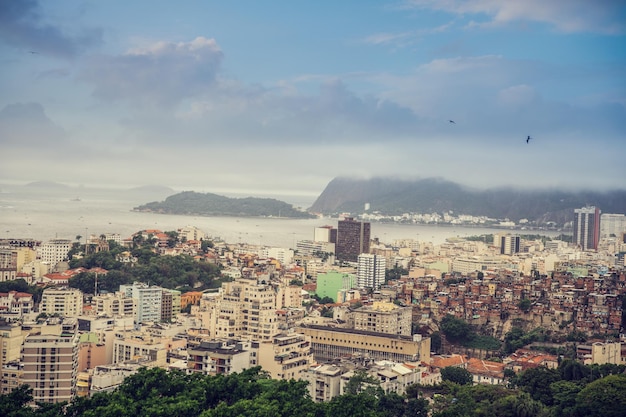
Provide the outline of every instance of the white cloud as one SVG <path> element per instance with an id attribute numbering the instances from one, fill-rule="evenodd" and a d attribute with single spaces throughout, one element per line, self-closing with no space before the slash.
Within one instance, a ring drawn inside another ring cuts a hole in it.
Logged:
<path id="1" fill-rule="evenodd" d="M 498 101 L 502 104 L 506 106 L 517 108 L 529 105 L 539 100 L 538 94 L 534 88 L 530 86 L 522 84 L 509 87 L 502 89 L 498 92 Z"/>
<path id="2" fill-rule="evenodd" d="M 94 86 L 94 96 L 104 100 L 124 100 L 134 103 L 140 103 L 159 106 L 170 106 L 178 104 L 183 99 L 200 95 L 207 92 L 215 85 L 223 55 L 215 40 L 199 37 L 188 43 L 159 42 L 142 49 L 134 49 L 122 55 L 114 56 L 100 56 L 91 60 L 81 75 L 82 79 Z"/>
<path id="3" fill-rule="evenodd" d="M 482 0 L 409 0 L 406 4 L 412 7 L 444 11 L 460 15 L 481 16 L 487 17 L 487 21 L 472 22 L 474 26 L 501 26 L 523 21 L 546 23 L 560 31 L 568 33 L 577 32 L 593 32 L 609 34 L 625 33 L 626 25 L 624 18 L 624 3 L 620 1 L 608 0 L 598 0 L 594 1 L 582 0 L 528 0 L 520 1 Z"/>

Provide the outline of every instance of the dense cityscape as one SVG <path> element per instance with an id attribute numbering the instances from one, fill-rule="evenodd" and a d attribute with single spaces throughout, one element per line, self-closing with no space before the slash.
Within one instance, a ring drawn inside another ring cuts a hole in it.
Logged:
<path id="1" fill-rule="evenodd" d="M 1 0 L 0 13 L 0 417 L 626 417 L 626 105 L 626 1 L 510 0 L 343 0 L 339 2 L 179 1 Z"/>
<path id="2" fill-rule="evenodd" d="M 147 368 L 211 376 L 236 374 L 258 367 L 272 380 L 306 381 L 307 393 L 314 402 L 329 402 L 346 394 L 356 374 L 385 391 L 404 396 L 421 386 L 434 407 L 432 392 L 450 377 L 450 368 L 464 369 L 473 385 L 509 386 L 528 369 L 557 369 L 566 359 L 587 366 L 609 365 L 620 366 L 626 364 L 626 340 L 622 337 L 625 288 L 626 218 L 623 214 L 605 214 L 594 206 L 574 210 L 572 241 L 512 233 L 449 239 L 441 245 L 409 239 L 387 242 L 370 238 L 371 223 L 350 217 L 339 218 L 337 224 L 312 229 L 310 240 L 297 241 L 294 249 L 221 241 L 190 225 L 174 231 L 141 230 L 126 238 L 112 233 L 41 242 L 17 237 L 0 240 L 0 306 L 2 347 L 2 395 L 9 395 L 23 385 L 31 386 L 34 403 L 59 404 L 116 390 L 130 376 Z"/>

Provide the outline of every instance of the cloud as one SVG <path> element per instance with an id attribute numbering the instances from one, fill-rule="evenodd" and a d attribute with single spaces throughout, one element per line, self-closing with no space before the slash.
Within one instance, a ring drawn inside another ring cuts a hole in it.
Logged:
<path id="1" fill-rule="evenodd" d="M 548 24 L 559 31 L 567 33 L 582 32 L 588 32 L 610 34 L 622 34 L 626 31 L 625 8 L 624 2 L 613 0 L 600 0 L 596 1 L 580 0 L 535 0 L 513 1 L 487 0 L 409 0 L 406 4 L 410 7 L 435 10 L 462 15 L 474 16 L 488 20 L 484 21 L 473 22 L 473 26 L 483 27 L 508 25 L 519 22 L 536 22 Z"/>
<path id="2" fill-rule="evenodd" d="M 35 0 L 0 1 L 0 42 L 19 48 L 27 49 L 42 54 L 64 59 L 71 59 L 89 48 L 102 44 L 102 31 L 98 28 L 86 28 L 73 29 L 79 32 L 72 33 L 57 24 L 47 22 L 41 17 L 39 2 Z"/>
<path id="3" fill-rule="evenodd" d="M 411 33 L 404 32 L 402 33 L 378 33 L 368 36 L 364 39 L 364 43 L 368 44 L 377 45 L 395 43 L 396 41 L 405 39 L 410 36 L 412 36 Z"/>
<path id="4" fill-rule="evenodd" d="M 524 137 L 528 134 L 539 134 L 552 137 L 560 137 L 565 145 L 567 139 L 563 135 L 583 138 L 594 137 L 601 142 L 610 143 L 623 139 L 623 133 L 626 129 L 626 109 L 614 100 L 597 101 L 588 105 L 575 105 L 575 97 L 567 101 L 554 99 L 542 92 L 540 86 L 549 84 L 553 88 L 559 89 L 579 80 L 578 74 L 556 69 L 550 65 L 524 60 L 511 60 L 501 56 L 488 55 L 473 57 L 459 57 L 447 59 L 437 59 L 417 67 L 414 72 L 407 74 L 376 74 L 371 81 L 381 86 L 379 97 L 401 108 L 410 109 L 421 120 L 415 135 L 436 138 L 452 135 L 459 138 L 464 137 L 476 144 L 488 145 L 501 142 L 502 138 Z M 451 126 L 446 122 L 450 119 L 456 120 L 456 125 Z"/>
<path id="5" fill-rule="evenodd" d="M 92 59 L 79 77 L 94 86 L 93 94 L 98 98 L 107 101 L 125 100 L 135 104 L 140 103 L 166 107 L 178 104 L 181 100 L 207 93 L 216 83 L 216 78 L 223 58 L 223 54 L 215 40 L 202 37 L 198 37 L 190 42 L 159 42 L 142 49 L 133 49 L 122 55 L 112 56 L 100 56 Z"/>
<path id="6" fill-rule="evenodd" d="M 267 149 L 276 145 L 305 146 L 309 144 L 322 145 L 353 144 L 386 140 L 400 140 L 418 127 L 419 119 L 410 109 L 374 96 L 360 96 L 353 92 L 339 78 L 321 84 L 317 94 L 305 94 L 294 89 L 290 86 L 276 89 L 248 87 L 231 83 L 226 88 L 223 84 L 209 95 L 188 101 L 174 112 L 157 111 L 151 114 L 135 114 L 125 120 L 124 124 L 146 142 L 162 141 L 166 144 L 176 138 L 178 146 L 196 146 L 209 147 L 216 144 L 226 147 L 226 143 L 257 146 Z"/>
<path id="7" fill-rule="evenodd" d="M 56 149 L 65 140 L 66 132 L 60 127 L 55 124 L 47 117 L 41 104 L 37 103 L 16 103 L 5 106 L 0 112 L 0 144 L 4 146 L 17 146 L 23 149 L 31 149 L 40 150 L 43 148 L 47 150 Z"/>
<path id="8" fill-rule="evenodd" d="M 524 84 L 507 87 L 498 91 L 498 101 L 505 106 L 516 108 L 527 106 L 537 102 L 538 98 L 538 93 L 534 88 Z"/>

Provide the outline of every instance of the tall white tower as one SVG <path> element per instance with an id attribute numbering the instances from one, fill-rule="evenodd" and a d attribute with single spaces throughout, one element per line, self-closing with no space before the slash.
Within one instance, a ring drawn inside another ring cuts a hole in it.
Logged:
<path id="1" fill-rule="evenodd" d="M 357 271 L 357 285 L 361 288 L 367 288 L 378 289 L 385 283 L 386 262 L 385 258 L 379 255 L 365 253 L 358 256 Z"/>

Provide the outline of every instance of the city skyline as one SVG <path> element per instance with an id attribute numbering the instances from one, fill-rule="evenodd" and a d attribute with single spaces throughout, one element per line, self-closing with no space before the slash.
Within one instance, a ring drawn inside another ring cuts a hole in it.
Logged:
<path id="1" fill-rule="evenodd" d="M 155 184 L 189 190 L 319 194 L 332 179 L 339 176 L 365 177 L 387 175 L 406 178 L 440 177 L 475 187 L 513 186 L 608 189 L 621 188 L 626 168 L 620 158 L 626 150 L 626 82 L 623 74 L 626 6 L 618 2 L 553 1 L 548 4 L 539 0 L 496 3 L 482 0 L 437 2 L 416 0 L 327 4 L 193 2 L 159 3 L 13 1 L 0 6 L 0 59 L 4 68 L 0 83 L 0 182 L 25 183 L 46 179 L 63 183 L 122 187 Z"/>

